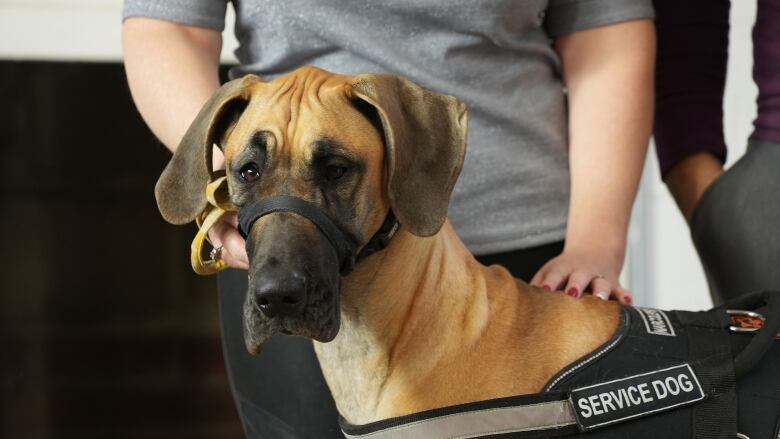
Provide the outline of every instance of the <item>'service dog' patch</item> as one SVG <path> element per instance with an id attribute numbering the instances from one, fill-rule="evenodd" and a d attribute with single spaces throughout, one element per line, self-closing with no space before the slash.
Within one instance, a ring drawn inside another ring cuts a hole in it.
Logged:
<path id="1" fill-rule="evenodd" d="M 685 363 L 680 365 L 607 382 L 571 390 L 570 399 L 579 428 L 584 431 L 667 410 L 680 406 L 694 403 L 703 399 L 705 395 L 697 378 L 689 364 Z"/>
<path id="2" fill-rule="evenodd" d="M 676 336 L 674 329 L 668 317 L 665 312 L 657 309 L 637 307 L 636 309 L 639 313 L 643 320 L 648 333 L 650 334 L 668 336 Z"/>

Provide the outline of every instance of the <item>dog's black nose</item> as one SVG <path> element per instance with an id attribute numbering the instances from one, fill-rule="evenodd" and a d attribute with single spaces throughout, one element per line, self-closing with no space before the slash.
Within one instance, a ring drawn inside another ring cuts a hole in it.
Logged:
<path id="1" fill-rule="evenodd" d="M 271 318 L 277 316 L 286 316 L 293 315 L 301 311 L 305 302 L 306 292 L 306 284 L 304 276 L 296 272 L 273 272 L 261 274 L 258 278 L 254 289 L 255 301 L 256 305 L 267 317 Z"/>

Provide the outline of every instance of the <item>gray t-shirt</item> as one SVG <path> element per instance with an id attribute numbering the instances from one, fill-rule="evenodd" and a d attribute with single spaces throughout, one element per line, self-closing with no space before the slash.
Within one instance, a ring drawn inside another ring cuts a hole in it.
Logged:
<path id="1" fill-rule="evenodd" d="M 563 240 L 565 234 L 569 188 L 566 106 L 558 56 L 551 46 L 551 38 L 583 29 L 635 19 L 653 18 L 651 0 L 273 0 L 234 0 L 237 18 L 235 32 L 240 45 L 236 52 L 241 65 L 230 70 L 232 78 L 251 72 L 270 79 L 304 65 L 313 65 L 336 73 L 397 72 L 432 90 L 454 95 L 469 104 L 470 124 L 467 158 L 450 206 L 449 219 L 474 254 L 485 254 L 514 250 Z M 227 0 L 125 0 L 124 17 L 145 16 L 222 31 Z"/>

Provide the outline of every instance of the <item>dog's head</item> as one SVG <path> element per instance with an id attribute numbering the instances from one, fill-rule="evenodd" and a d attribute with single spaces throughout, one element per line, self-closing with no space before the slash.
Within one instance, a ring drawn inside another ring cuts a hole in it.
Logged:
<path id="1" fill-rule="evenodd" d="M 374 74 L 345 77 L 308 67 L 267 83 L 252 75 L 226 83 L 207 103 L 192 124 L 156 185 L 157 204 L 164 218 L 175 225 L 191 222 L 206 206 L 205 188 L 210 179 L 212 145 L 217 144 L 224 152 L 231 201 L 240 209 L 273 196 L 283 195 L 302 199 L 326 215 L 343 235 L 356 254 L 381 227 L 390 209 L 404 229 L 418 237 L 436 234 L 445 221 L 448 202 L 465 156 L 467 116 L 465 106 L 453 97 L 434 93 L 396 75 Z M 250 262 L 249 285 L 244 309 L 245 337 L 248 350 L 253 353 L 275 332 L 299 335 L 325 342 L 334 339 L 340 326 L 339 293 L 341 280 L 339 263 L 333 245 L 311 220 L 297 213 L 279 212 L 259 217 L 246 232 L 246 247 Z"/>

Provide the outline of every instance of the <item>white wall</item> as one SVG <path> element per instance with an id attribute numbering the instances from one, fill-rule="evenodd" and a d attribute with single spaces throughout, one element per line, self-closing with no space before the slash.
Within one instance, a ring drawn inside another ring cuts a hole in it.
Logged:
<path id="1" fill-rule="evenodd" d="M 121 20 L 122 0 L 0 0 L 0 59 L 24 59 L 78 61 L 119 61 L 121 57 Z M 238 45 L 232 33 L 234 15 L 231 6 L 228 13 L 222 59 L 227 62 L 235 62 L 232 50 Z"/>
<path id="2" fill-rule="evenodd" d="M 629 255 L 623 277 L 635 294 L 637 304 L 678 309 L 704 309 L 711 304 L 699 262 L 689 238 L 687 227 L 665 188 L 659 181 L 657 161 L 652 150 L 649 155 L 629 234 Z M 89 61 L 117 61 L 121 59 L 120 29 L 121 23 L 121 0 L 0 0 L 0 59 L 78 60 Z M 755 1 L 734 1 L 732 5 L 732 24 L 728 81 L 726 91 L 726 134 L 730 152 L 729 165 L 742 154 L 755 112 L 756 89 L 751 78 L 752 60 L 750 42 L 750 32 L 755 14 Z M 232 32 L 233 15 L 230 9 L 224 38 L 223 61 L 236 61 L 231 52 L 237 44 Z"/>

